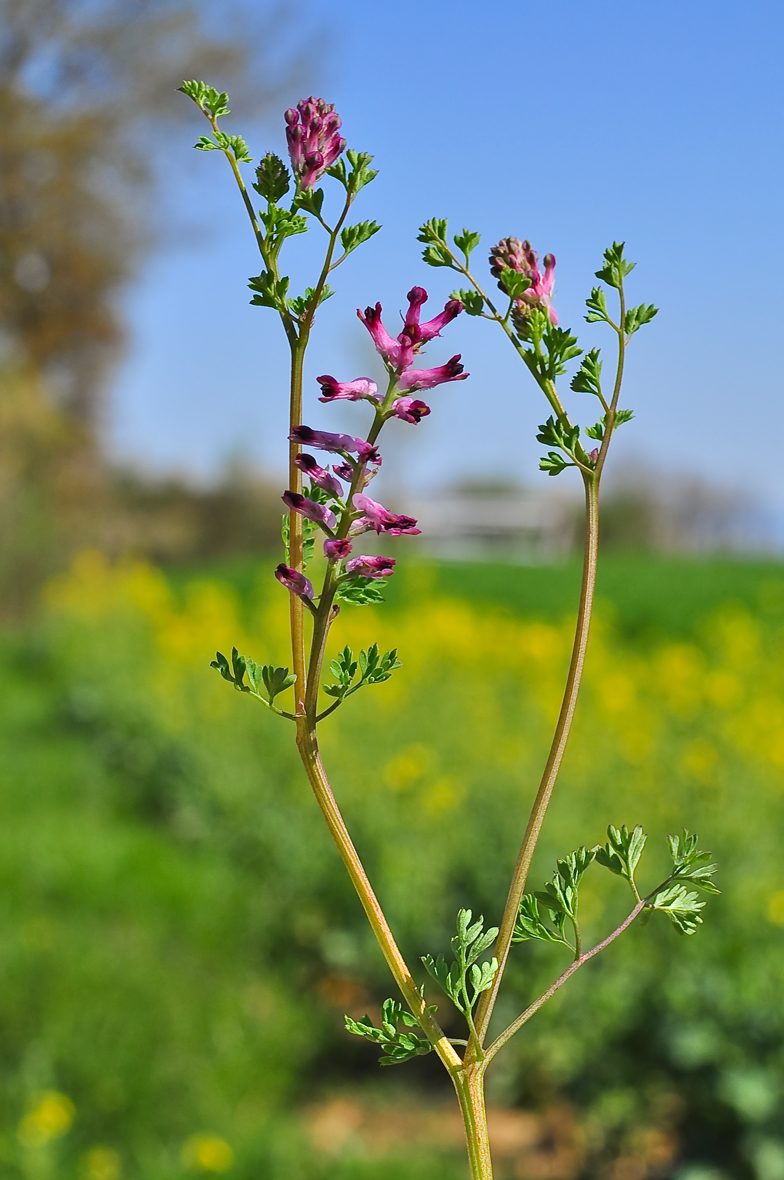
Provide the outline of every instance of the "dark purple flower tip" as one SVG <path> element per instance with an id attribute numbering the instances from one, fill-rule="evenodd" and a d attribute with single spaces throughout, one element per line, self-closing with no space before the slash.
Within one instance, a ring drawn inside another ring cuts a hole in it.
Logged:
<path id="1" fill-rule="evenodd" d="M 460 354 L 456 354 L 443 365 L 424 370 L 417 370 L 411 369 L 402 374 L 398 382 L 400 389 L 409 392 L 424 389 L 430 389 L 447 382 L 466 379 L 470 375 L 466 373 L 461 362 Z"/>
<path id="2" fill-rule="evenodd" d="M 335 515 L 327 506 L 318 503 L 298 493 L 288 490 L 282 496 L 283 502 L 292 510 L 313 521 L 321 526 L 331 530 L 335 528 L 337 523 Z"/>
<path id="3" fill-rule="evenodd" d="M 344 434 L 327 432 L 313 429 L 304 425 L 299 425 L 289 434 L 289 439 L 307 446 L 336 453 L 347 452 L 357 452 L 368 446 L 365 440 Z"/>
<path id="4" fill-rule="evenodd" d="M 430 407 L 426 405 L 423 401 L 407 397 L 397 399 L 394 403 L 392 408 L 394 415 L 407 422 L 414 424 L 418 424 L 423 417 L 431 413 Z"/>
<path id="5" fill-rule="evenodd" d="M 346 568 L 348 574 L 372 578 L 379 578 L 391 576 L 395 569 L 396 559 L 377 556 L 360 555 L 348 562 Z"/>
<path id="6" fill-rule="evenodd" d="M 363 463 L 373 463 L 380 466 L 382 462 L 382 458 L 376 446 L 364 440 L 356 440 L 360 445 L 356 448 L 358 453 L 359 460 Z"/>
<path id="7" fill-rule="evenodd" d="M 360 532 L 372 527 L 379 534 L 384 533 L 395 536 L 403 534 L 417 535 L 422 531 L 416 528 L 416 519 L 392 513 L 379 503 L 362 494 L 355 494 L 353 498 L 353 506 L 363 514 L 362 520 L 366 522 Z M 357 536 L 352 527 L 351 533 Z M 360 524 L 358 519 L 354 524 Z"/>
<path id="8" fill-rule="evenodd" d="M 314 592 L 312 584 L 307 577 L 284 563 L 280 563 L 275 570 L 275 576 L 289 591 L 312 602 Z"/>
<path id="9" fill-rule="evenodd" d="M 379 400 L 377 384 L 370 379 L 361 377 L 349 382 L 339 382 L 333 377 L 329 375 L 324 375 L 316 378 L 322 389 L 322 396 L 319 400 L 323 402 L 338 400 L 348 400 L 355 401 L 363 399 Z"/>
<path id="10" fill-rule="evenodd" d="M 460 300 L 454 299 L 447 302 L 442 312 L 431 320 L 419 326 L 419 342 L 423 344 L 440 335 L 442 329 L 462 312 L 464 306 Z"/>
<path id="11" fill-rule="evenodd" d="M 354 477 L 354 467 L 348 462 L 344 462 L 340 464 L 332 464 L 332 470 L 343 480 L 350 483 Z"/>
<path id="12" fill-rule="evenodd" d="M 295 459 L 295 463 L 301 471 L 309 476 L 311 482 L 325 491 L 341 499 L 344 492 L 342 486 L 334 475 L 319 465 L 314 457 L 304 453 L 298 455 Z"/>
<path id="13" fill-rule="evenodd" d="M 352 551 L 352 545 L 350 539 L 338 538 L 325 540 L 323 548 L 325 556 L 331 561 L 341 560 L 347 557 Z"/>

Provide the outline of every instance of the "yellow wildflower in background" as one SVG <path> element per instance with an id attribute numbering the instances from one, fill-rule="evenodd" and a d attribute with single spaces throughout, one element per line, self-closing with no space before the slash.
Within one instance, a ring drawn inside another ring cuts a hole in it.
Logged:
<path id="1" fill-rule="evenodd" d="M 86 1180 L 118 1180 L 121 1175 L 121 1162 L 119 1154 L 116 1150 L 106 1146 L 96 1146 L 86 1153 L 83 1160 L 83 1174 Z"/>
<path id="2" fill-rule="evenodd" d="M 234 1152 L 228 1143 L 220 1137 L 205 1135 L 195 1135 L 188 1139 L 182 1148 L 181 1157 L 183 1163 L 186 1167 L 195 1168 L 207 1172 L 222 1173 L 228 1171 L 234 1164 Z"/>
<path id="3" fill-rule="evenodd" d="M 17 1135 L 22 1146 L 29 1148 L 38 1148 L 44 1146 L 49 1142 L 66 1134 L 72 1125 L 75 1114 L 75 1105 L 66 1095 L 56 1091 L 45 1091 L 33 1096 L 27 1112 L 18 1125 Z"/>

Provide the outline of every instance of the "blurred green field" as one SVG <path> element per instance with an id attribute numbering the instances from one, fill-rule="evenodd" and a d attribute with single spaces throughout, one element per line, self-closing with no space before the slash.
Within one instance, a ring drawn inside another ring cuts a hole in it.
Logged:
<path id="1" fill-rule="evenodd" d="M 342 1032 L 342 1013 L 374 1012 L 390 990 L 385 971 L 300 772 L 288 724 L 231 690 L 207 666 L 216 646 L 286 663 L 286 598 L 264 565 L 170 573 L 137 564 L 111 568 L 88 554 L 51 588 L 35 626 L 2 636 L 0 848 L 2 927 L 0 1159 L 4 1176 L 37 1180 L 158 1180 L 224 1173 L 239 1180 L 452 1180 L 465 1172 L 448 1090 L 432 1058 L 380 1071 L 373 1050 Z M 579 975 L 500 1058 L 491 1082 L 501 1177 L 714 1180 L 784 1180 L 782 967 L 784 944 L 784 641 L 784 568 L 771 564 L 617 559 L 603 562 L 596 624 L 579 716 L 531 881 L 538 888 L 559 854 L 601 839 L 607 823 L 642 823 L 651 835 L 643 879 L 654 884 L 665 862 L 665 834 L 686 824 L 720 859 L 723 895 L 708 902 L 705 925 L 693 939 L 678 938 L 664 919 L 629 934 Z M 577 565 L 537 568 L 419 563 L 394 578 L 387 608 L 343 610 L 333 644 L 398 646 L 404 666 L 390 683 L 360 693 L 324 725 L 323 752 L 346 816 L 409 960 L 444 949 L 459 905 L 497 918 L 558 705 L 579 578 Z M 500 1019 L 511 1016 L 564 966 L 557 947 L 518 947 Z M 583 901 L 590 937 L 605 933 L 626 902 L 620 884 L 595 870 Z"/>

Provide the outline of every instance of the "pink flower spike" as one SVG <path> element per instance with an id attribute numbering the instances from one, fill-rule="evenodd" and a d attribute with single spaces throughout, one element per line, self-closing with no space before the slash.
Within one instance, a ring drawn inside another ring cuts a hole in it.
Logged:
<path id="1" fill-rule="evenodd" d="M 300 425 L 294 428 L 289 436 L 289 440 L 319 449 L 335 453 L 350 452 L 357 452 L 368 446 L 365 440 L 344 434 L 327 432 L 313 429 L 304 425 Z"/>
<path id="2" fill-rule="evenodd" d="M 318 464 L 314 457 L 303 453 L 296 456 L 295 465 L 310 478 L 311 482 L 325 491 L 339 498 L 343 497 L 343 489 L 336 477 Z"/>
<path id="3" fill-rule="evenodd" d="M 334 538 L 325 540 L 323 547 L 325 556 L 332 561 L 342 560 L 348 556 L 352 550 L 352 545 L 349 539 Z"/>
<path id="4" fill-rule="evenodd" d="M 464 366 L 460 362 L 460 354 L 457 354 L 443 365 L 424 370 L 418 370 L 410 369 L 401 375 L 398 382 L 399 388 L 408 392 L 413 392 L 417 390 L 433 388 L 441 384 L 457 380 L 462 380 L 469 376 L 464 370 Z"/>
<path id="5" fill-rule="evenodd" d="M 376 383 L 370 379 L 361 377 L 349 382 L 340 383 L 333 377 L 326 374 L 317 378 L 322 390 L 321 402 L 328 402 L 336 400 L 346 400 L 357 401 L 363 399 L 380 400 Z"/>
<path id="6" fill-rule="evenodd" d="M 360 555 L 348 562 L 346 568 L 348 574 L 378 579 L 391 576 L 394 572 L 395 559 L 377 556 Z"/>
<path id="7" fill-rule="evenodd" d="M 361 531 L 365 531 L 367 527 L 372 527 L 380 536 L 381 532 L 394 536 L 404 534 L 415 535 L 421 532 L 416 526 L 416 519 L 392 513 L 379 503 L 362 494 L 355 494 L 353 498 L 353 506 L 363 514 L 363 519 L 368 522 Z"/>
<path id="8" fill-rule="evenodd" d="M 431 412 L 430 408 L 423 401 L 407 397 L 397 399 L 394 403 L 392 408 L 394 415 L 404 421 L 414 424 L 418 424 L 424 416 L 428 416 Z"/>
<path id="9" fill-rule="evenodd" d="M 378 301 L 374 307 L 367 307 L 364 314 L 358 308 L 356 313 L 371 335 L 375 348 L 395 372 L 401 372 L 410 365 L 413 359 L 414 348 L 411 339 L 403 332 L 397 340 L 393 339 L 384 327 L 381 320 L 382 306 Z"/>
<path id="10" fill-rule="evenodd" d="M 275 576 L 285 587 L 298 596 L 312 602 L 314 592 L 312 584 L 307 577 L 284 563 L 280 563 L 275 570 Z"/>
<path id="11" fill-rule="evenodd" d="M 288 490 L 282 496 L 283 502 L 292 510 L 313 521 L 321 526 L 331 530 L 335 528 L 337 523 L 335 515 L 329 508 L 298 493 Z"/>
<path id="12" fill-rule="evenodd" d="M 296 109 L 291 108 L 285 112 L 287 142 L 293 171 L 301 189 L 311 189 L 345 149 L 346 141 L 338 134 L 341 122 L 332 105 L 319 98 L 312 97 L 299 102 Z"/>

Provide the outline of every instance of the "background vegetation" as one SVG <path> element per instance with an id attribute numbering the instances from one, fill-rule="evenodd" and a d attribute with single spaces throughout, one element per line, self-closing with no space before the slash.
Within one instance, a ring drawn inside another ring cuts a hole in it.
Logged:
<path id="1" fill-rule="evenodd" d="M 461 1148 L 443 1080 L 428 1058 L 394 1072 L 378 1070 L 373 1049 L 343 1033 L 342 1014 L 374 1013 L 389 990 L 384 968 L 304 784 L 283 722 L 237 694 L 206 667 L 214 648 L 236 645 L 259 658 L 285 661 L 285 596 L 264 567 L 247 565 L 208 576 L 166 574 L 144 563 L 113 566 L 93 552 L 48 587 L 44 616 L 26 634 L 8 633 L 3 644 L 2 943 L 2 1152 L 7 1175 L 143 1179 L 226 1171 L 241 1178 L 460 1176 Z M 781 873 L 784 576 L 776 566 L 616 560 L 605 561 L 600 609 L 578 724 L 533 876 L 544 880 L 556 855 L 602 836 L 605 823 L 642 823 L 650 833 L 650 879 L 664 863 L 664 834 L 687 822 L 720 857 L 722 888 L 696 938 L 679 940 L 666 922 L 635 930 L 581 974 L 499 1060 L 492 1093 L 502 1175 L 526 1177 L 779 1177 L 783 1174 L 780 969 L 784 922 L 784 884 Z M 335 716 L 325 735 L 325 753 L 358 843 L 410 957 L 444 948 L 458 905 L 495 916 L 548 739 L 567 657 L 576 566 L 541 569 L 418 564 L 400 577 L 387 608 L 344 610 L 335 643 L 398 645 L 405 666 L 390 683 L 360 694 Z M 561 968 L 557 948 L 516 949 L 505 1017 Z M 585 892 L 589 931 L 606 931 L 626 899 L 599 873 Z"/>

